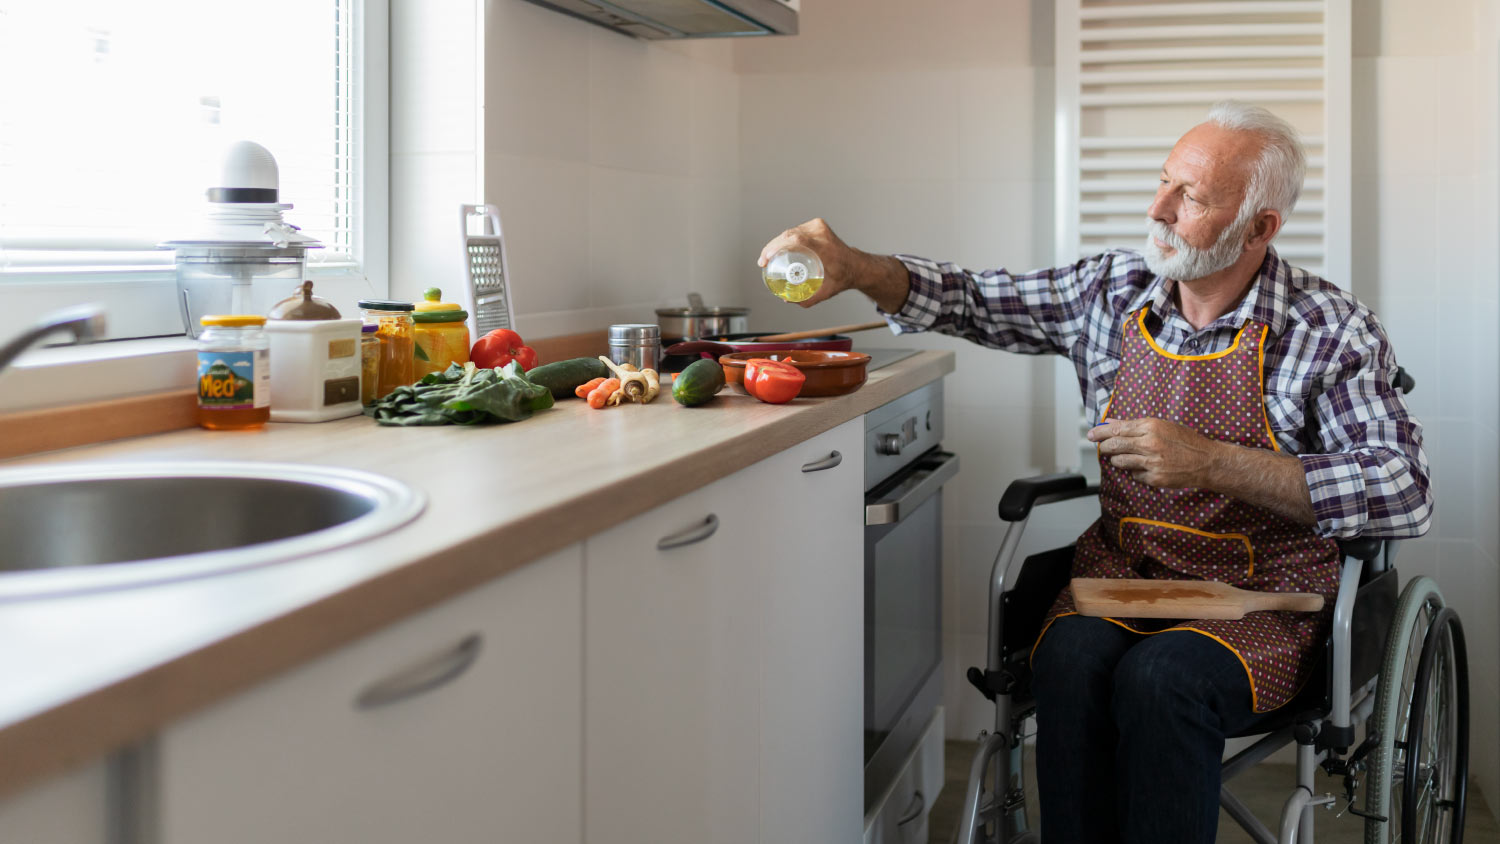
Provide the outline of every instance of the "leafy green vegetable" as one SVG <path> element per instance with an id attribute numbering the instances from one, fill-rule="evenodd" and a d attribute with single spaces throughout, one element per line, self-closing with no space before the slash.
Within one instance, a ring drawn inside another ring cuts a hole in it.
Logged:
<path id="1" fill-rule="evenodd" d="M 466 425 L 518 421 L 528 418 L 533 412 L 553 406 L 553 397 L 549 389 L 531 382 L 516 362 L 495 368 L 479 368 L 471 362 L 464 365 L 452 364 L 444 371 L 427 374 L 414 385 L 398 388 L 363 411 L 383 426 L 416 426 L 453 424 Z"/>

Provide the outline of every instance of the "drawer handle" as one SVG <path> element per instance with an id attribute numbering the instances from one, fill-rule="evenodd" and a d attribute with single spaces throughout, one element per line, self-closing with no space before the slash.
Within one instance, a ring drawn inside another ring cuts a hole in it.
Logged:
<path id="1" fill-rule="evenodd" d="M 657 546 L 659 550 L 667 550 L 697 543 L 707 539 L 715 533 L 719 525 L 717 515 L 710 513 L 702 524 L 663 538 L 658 541 Z"/>
<path id="2" fill-rule="evenodd" d="M 482 637 L 478 632 L 466 637 L 455 646 L 441 655 L 405 669 L 392 676 L 371 684 L 353 702 L 357 710 L 369 710 L 396 703 L 432 690 L 452 681 L 467 671 L 476 660 L 481 649 Z"/>
<path id="3" fill-rule="evenodd" d="M 834 449 L 828 457 L 805 464 L 801 468 L 802 473 L 809 473 L 833 468 L 841 464 L 842 460 L 842 454 L 838 451 Z"/>
<path id="4" fill-rule="evenodd" d="M 925 809 L 925 799 L 921 791 L 917 790 L 914 794 L 911 803 L 907 809 L 897 821 L 897 826 L 903 826 L 921 817 Z"/>

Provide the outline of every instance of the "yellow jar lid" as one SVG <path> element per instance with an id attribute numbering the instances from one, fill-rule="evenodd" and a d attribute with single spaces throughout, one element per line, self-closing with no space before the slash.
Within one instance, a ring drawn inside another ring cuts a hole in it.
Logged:
<path id="1" fill-rule="evenodd" d="M 200 318 L 200 324 L 204 326 L 239 327 L 263 326 L 266 321 L 266 317 L 258 315 L 207 315 Z"/>
<path id="2" fill-rule="evenodd" d="M 453 303 L 441 302 L 441 290 L 435 286 L 424 290 L 424 300 L 414 303 L 414 310 L 418 312 L 449 311 L 460 311 L 460 305 Z"/>

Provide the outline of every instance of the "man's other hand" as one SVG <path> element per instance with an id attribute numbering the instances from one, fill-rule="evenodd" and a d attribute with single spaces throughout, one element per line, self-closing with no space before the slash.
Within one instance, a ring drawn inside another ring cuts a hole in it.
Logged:
<path id="1" fill-rule="evenodd" d="M 1213 488 L 1212 477 L 1225 443 L 1212 440 L 1181 424 L 1157 418 L 1144 417 L 1130 420 L 1108 419 L 1088 432 L 1088 439 L 1098 444 L 1101 455 L 1112 465 L 1129 473 L 1134 480 L 1153 487 L 1174 488 Z"/>
<path id="2" fill-rule="evenodd" d="M 785 248 L 798 249 L 815 253 L 824 265 L 824 280 L 819 290 L 806 300 L 796 304 L 806 308 L 811 307 L 847 289 L 855 289 L 863 292 L 889 313 L 897 312 L 905 301 L 908 289 L 906 268 L 894 258 L 869 254 L 848 246 L 837 236 L 822 218 L 816 218 L 785 231 L 768 242 L 763 248 L 757 262 L 763 268 L 777 252 Z"/>

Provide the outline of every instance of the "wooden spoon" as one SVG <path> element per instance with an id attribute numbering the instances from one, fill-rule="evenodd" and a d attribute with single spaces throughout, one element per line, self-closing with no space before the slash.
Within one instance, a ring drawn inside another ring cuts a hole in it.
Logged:
<path id="1" fill-rule="evenodd" d="M 1072 588 L 1075 604 L 1081 616 L 1186 619 L 1239 619 L 1249 612 L 1265 610 L 1283 610 L 1314 613 L 1324 607 L 1324 596 L 1314 593 L 1262 592 L 1239 589 L 1228 584 L 1210 581 L 1145 579 L 1073 578 Z"/>
<path id="2" fill-rule="evenodd" d="M 801 340 L 876 329 L 889 325 L 885 320 L 864 323 L 839 326 L 827 328 L 756 337 L 754 342 L 779 342 Z"/>

